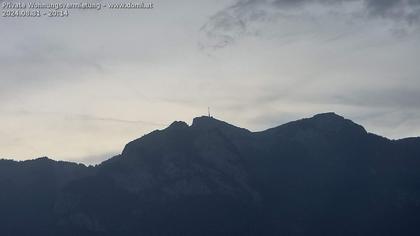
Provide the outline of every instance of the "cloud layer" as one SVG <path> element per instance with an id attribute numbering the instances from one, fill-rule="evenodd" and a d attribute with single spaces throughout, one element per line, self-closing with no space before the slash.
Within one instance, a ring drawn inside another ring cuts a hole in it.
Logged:
<path id="1" fill-rule="evenodd" d="M 213 48 L 221 48 L 233 43 L 239 39 L 247 35 L 258 35 L 265 24 L 273 23 L 285 18 L 296 20 L 298 18 L 306 18 L 315 22 L 320 18 L 330 15 L 334 15 L 336 21 L 344 19 L 348 21 L 364 19 L 365 21 L 383 19 L 395 23 L 395 30 L 403 30 L 408 27 L 418 27 L 420 20 L 420 1 L 414 0 L 238 0 L 237 2 L 213 15 L 207 23 L 203 25 L 201 29 L 203 36 L 202 47 Z"/>
<path id="2" fill-rule="evenodd" d="M 91 163 L 120 152 L 124 144 L 153 130 L 163 128 L 175 120 L 191 121 L 193 117 L 205 115 L 209 105 L 215 117 L 256 131 L 321 112 L 334 111 L 366 126 L 367 130 L 393 138 L 420 135 L 420 69 L 418 62 L 420 52 L 419 1 L 361 0 L 334 1 L 322 0 L 232 0 L 228 2 L 221 0 L 161 0 L 155 2 L 156 8 L 151 11 L 74 11 L 69 18 L 57 19 L 47 18 L 33 19 L 3 18 L 0 23 L 3 34 L 0 46 L 0 158 L 28 159 L 40 156 Z"/>

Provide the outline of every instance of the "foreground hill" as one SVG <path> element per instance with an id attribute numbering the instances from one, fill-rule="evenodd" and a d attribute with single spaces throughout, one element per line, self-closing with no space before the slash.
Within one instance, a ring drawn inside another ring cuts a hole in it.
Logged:
<path id="1" fill-rule="evenodd" d="M 185 122 L 175 122 L 165 129 L 155 131 L 127 144 L 122 153 L 94 167 L 54 161 L 44 158 L 26 162 L 0 161 L 0 235 L 7 235 L 416 235 L 420 234 L 418 223 L 420 216 L 420 138 L 391 140 L 369 133 L 361 126 L 333 113 L 324 113 L 313 117 L 292 122 L 261 132 L 251 132 L 210 117 L 196 117 L 190 127 Z"/>

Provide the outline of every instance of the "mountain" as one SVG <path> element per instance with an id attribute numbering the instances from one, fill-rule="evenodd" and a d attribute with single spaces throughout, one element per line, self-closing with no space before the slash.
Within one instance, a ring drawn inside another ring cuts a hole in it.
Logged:
<path id="1" fill-rule="evenodd" d="M 45 158 L 21 162 L 0 159 L 0 235 L 278 235 L 420 235 L 418 223 L 420 216 L 420 138 L 391 140 L 369 133 L 361 126 L 333 113 L 323 113 L 313 117 L 292 122 L 260 132 L 253 132 L 210 117 L 195 117 L 191 126 L 179 121 L 173 123 L 164 130 L 157 130 L 127 144 L 122 153 L 94 167 L 65 162 L 58 162 Z"/>

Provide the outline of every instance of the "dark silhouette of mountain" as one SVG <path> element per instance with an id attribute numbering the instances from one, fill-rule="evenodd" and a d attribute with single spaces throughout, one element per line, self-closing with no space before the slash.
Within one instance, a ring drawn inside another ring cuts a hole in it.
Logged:
<path id="1" fill-rule="evenodd" d="M 261 132 L 252 132 L 210 117 L 196 117 L 190 127 L 185 122 L 175 122 L 163 130 L 157 130 L 127 144 L 122 153 L 94 167 L 65 162 L 58 162 L 45 158 L 21 162 L 0 160 L 0 235 L 7 235 L 350 235 L 420 235 L 420 201 L 420 138 L 391 140 L 369 133 L 361 126 L 333 113 L 324 113 L 313 117 L 292 122 Z"/>

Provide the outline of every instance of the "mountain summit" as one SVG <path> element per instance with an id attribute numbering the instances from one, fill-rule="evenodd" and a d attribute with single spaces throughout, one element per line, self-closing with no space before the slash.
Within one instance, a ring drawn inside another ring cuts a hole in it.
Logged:
<path id="1" fill-rule="evenodd" d="M 184 122 L 176 121 L 165 129 L 155 131 L 127 144 L 122 153 L 94 167 L 88 167 L 66 162 L 58 162 L 45 158 L 29 161 L 19 162 L 0 160 L 0 235 L 212 235 L 418 235 L 420 231 L 417 221 L 420 217 L 420 138 L 391 140 L 369 133 L 361 126 L 334 113 L 324 113 L 278 126 L 261 132 L 253 132 L 204 115 L 194 119 L 191 126 Z"/>

